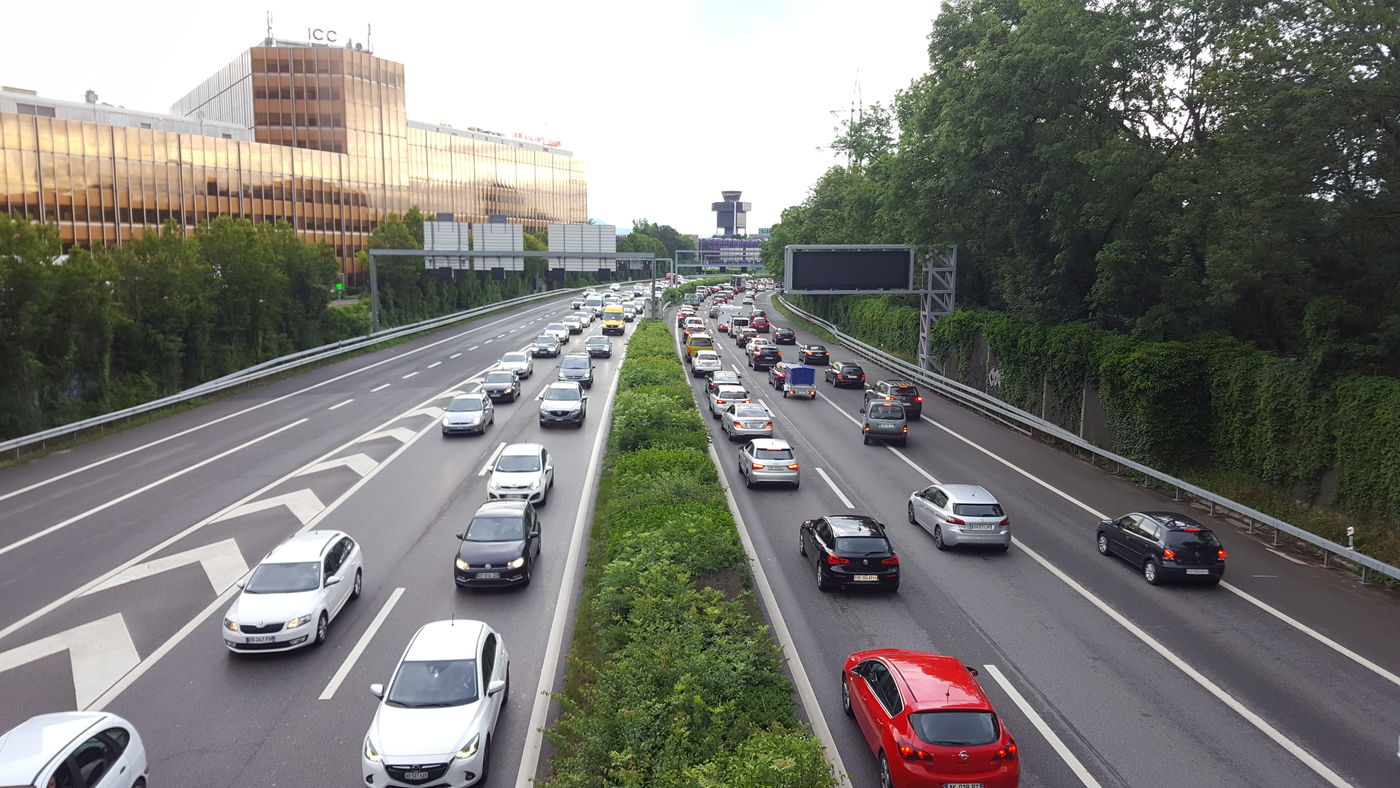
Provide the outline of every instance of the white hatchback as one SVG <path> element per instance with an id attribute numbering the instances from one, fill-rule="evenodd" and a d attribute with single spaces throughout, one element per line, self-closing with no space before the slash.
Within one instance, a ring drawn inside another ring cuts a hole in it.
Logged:
<path id="1" fill-rule="evenodd" d="M 362 590 L 363 561 L 360 546 L 344 532 L 330 530 L 312 530 L 291 537 L 272 550 L 253 571 L 224 617 L 222 626 L 224 643 L 232 653 L 283 651 L 324 643 L 329 624 L 350 600 L 358 598 Z"/>
<path id="2" fill-rule="evenodd" d="M 697 352 L 692 363 L 692 376 L 701 376 L 710 374 L 723 368 L 722 360 L 718 352 L 710 350 L 702 350 Z"/>
<path id="3" fill-rule="evenodd" d="M 399 662 L 388 685 L 372 684 L 369 691 L 381 700 L 363 742 L 362 771 L 365 786 L 446 786 L 464 788 L 486 780 L 493 748 L 492 735 L 509 693 L 509 656 L 498 634 L 482 621 L 454 620 L 428 623 L 415 633 Z"/>
<path id="4" fill-rule="evenodd" d="M 89 788 L 131 788 L 145 785 L 148 778 L 148 762 L 142 739 L 131 724 L 119 716 L 104 712 L 79 712 L 75 711 L 37 715 L 0 735 L 0 786 L 85 786 Z"/>

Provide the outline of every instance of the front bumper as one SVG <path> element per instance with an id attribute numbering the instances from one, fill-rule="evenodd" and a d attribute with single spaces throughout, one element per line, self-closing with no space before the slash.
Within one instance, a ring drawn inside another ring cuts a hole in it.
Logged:
<path id="1" fill-rule="evenodd" d="M 315 625 L 314 621 L 290 631 L 284 627 L 275 633 L 257 634 L 235 633 L 223 628 L 224 643 L 228 650 L 239 653 L 253 653 L 284 652 L 301 648 L 314 641 Z"/>
<path id="2" fill-rule="evenodd" d="M 563 415 L 557 415 L 553 412 L 541 411 L 539 417 L 541 425 L 552 424 L 582 424 L 584 419 L 584 415 L 582 411 L 571 411 Z"/>
<path id="3" fill-rule="evenodd" d="M 382 788 L 466 788 L 480 782 L 483 753 L 480 748 L 472 758 L 458 760 L 447 756 L 447 760 L 443 760 L 443 756 L 433 756 L 436 762 L 422 763 L 422 759 L 413 759 L 385 757 L 382 762 L 376 763 L 362 757 L 362 773 L 365 787 Z M 426 773 L 426 777 L 416 777 L 410 782 L 399 778 L 415 772 Z"/>
<path id="4" fill-rule="evenodd" d="M 484 420 L 478 424 L 464 425 L 454 425 L 442 424 L 441 429 L 443 435 L 464 434 L 484 434 L 487 424 Z"/>
<path id="5" fill-rule="evenodd" d="M 504 567 L 473 569 L 466 571 L 458 569 L 454 565 L 454 580 L 459 587 L 503 587 L 523 584 L 526 577 L 526 566 L 518 569 L 508 569 Z"/>
<path id="6" fill-rule="evenodd" d="M 514 400 L 519 394 L 513 389 L 503 389 L 489 390 L 483 390 L 492 401 L 507 399 Z"/>

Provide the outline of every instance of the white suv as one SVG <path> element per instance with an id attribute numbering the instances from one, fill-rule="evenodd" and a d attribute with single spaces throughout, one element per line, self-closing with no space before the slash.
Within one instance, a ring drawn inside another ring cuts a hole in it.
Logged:
<path id="1" fill-rule="evenodd" d="M 545 505 L 554 480 L 554 470 L 548 451 L 540 443 L 519 443 L 506 446 L 501 452 L 494 465 L 488 485 L 488 498 L 493 499 L 513 499 L 526 500 L 540 506 Z"/>
<path id="2" fill-rule="evenodd" d="M 126 788 L 145 785 L 148 778 L 148 762 L 142 739 L 131 724 L 124 719 L 111 713 L 75 711 L 37 715 L 0 735 L 0 786 L 86 786 L 90 788 Z"/>
<path id="3" fill-rule="evenodd" d="M 312 530 L 291 537 L 272 550 L 254 570 L 223 619 L 223 636 L 226 647 L 232 652 L 283 651 L 324 643 L 329 624 L 350 600 L 359 598 L 362 588 L 362 555 L 359 545 L 342 531 Z"/>
<path id="4" fill-rule="evenodd" d="M 426 785 L 466 788 L 487 779 L 494 730 L 509 693 L 509 656 L 498 634 L 482 621 L 463 620 L 429 622 L 416 632 L 402 656 L 387 687 L 372 683 L 370 693 L 381 699 L 362 746 L 362 772 L 365 785 L 390 787 Z"/>

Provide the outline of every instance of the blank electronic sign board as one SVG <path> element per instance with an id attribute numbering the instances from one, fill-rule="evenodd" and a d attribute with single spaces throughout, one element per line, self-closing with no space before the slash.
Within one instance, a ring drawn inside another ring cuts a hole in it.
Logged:
<path id="1" fill-rule="evenodd" d="M 790 246 L 786 248 L 785 292 L 820 292 L 911 291 L 913 284 L 913 248 L 908 246 Z"/>

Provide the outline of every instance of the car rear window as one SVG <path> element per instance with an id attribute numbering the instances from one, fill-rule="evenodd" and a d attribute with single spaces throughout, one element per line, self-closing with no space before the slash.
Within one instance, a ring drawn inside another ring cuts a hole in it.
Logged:
<path id="1" fill-rule="evenodd" d="M 910 386 L 896 386 L 892 388 L 894 394 L 898 395 L 917 396 L 918 394 L 916 387 Z"/>
<path id="2" fill-rule="evenodd" d="M 872 418 L 889 419 L 895 419 L 904 418 L 904 411 L 902 406 L 889 404 L 874 404 L 869 409 L 869 414 Z"/>
<path id="3" fill-rule="evenodd" d="M 847 556 L 882 555 L 887 555 L 891 552 L 886 538 L 875 536 L 862 536 L 858 537 L 836 537 L 835 552 L 840 555 Z"/>
<path id="4" fill-rule="evenodd" d="M 755 449 L 755 455 L 756 459 L 765 460 L 778 460 L 793 459 L 793 454 L 790 449 Z"/>
<path id="5" fill-rule="evenodd" d="M 985 711 L 939 711 L 935 712 L 916 712 L 909 715 L 909 720 L 919 738 L 926 744 L 948 746 L 971 746 L 988 744 L 997 741 L 1000 735 L 998 723 L 995 714 Z"/>
<path id="6" fill-rule="evenodd" d="M 1210 530 L 1200 530 L 1198 531 L 1166 531 L 1167 539 L 1169 544 L 1190 549 L 1219 549 L 1221 544 L 1215 535 Z"/>
<path id="7" fill-rule="evenodd" d="M 955 504 L 954 509 L 954 514 L 971 517 L 1004 517 L 1003 511 L 999 504 Z"/>

